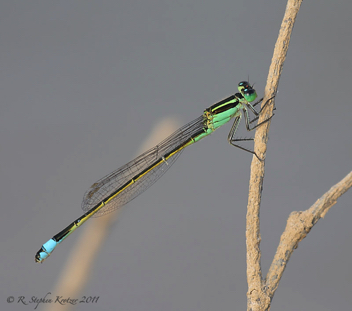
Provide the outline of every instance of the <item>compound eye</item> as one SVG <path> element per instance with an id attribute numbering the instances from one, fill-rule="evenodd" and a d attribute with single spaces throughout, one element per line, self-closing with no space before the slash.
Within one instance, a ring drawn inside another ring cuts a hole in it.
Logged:
<path id="1" fill-rule="evenodd" d="M 252 88 L 250 84 L 248 83 L 250 82 L 245 81 L 241 81 L 238 85 L 238 89 L 241 93 L 243 89 L 245 89 Z"/>
<path id="2" fill-rule="evenodd" d="M 242 91 L 242 93 L 245 99 L 249 102 L 251 102 L 255 100 L 257 96 L 257 95 L 256 91 L 252 88 L 251 87 L 249 88 L 244 88 Z"/>

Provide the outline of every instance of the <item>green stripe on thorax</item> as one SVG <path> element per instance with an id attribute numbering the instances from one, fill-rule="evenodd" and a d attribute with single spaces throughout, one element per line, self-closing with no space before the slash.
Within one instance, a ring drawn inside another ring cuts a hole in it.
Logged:
<path id="1" fill-rule="evenodd" d="M 204 122 L 210 132 L 209 134 L 215 130 L 231 120 L 234 116 L 240 112 L 244 98 L 239 92 L 235 94 L 230 96 L 206 109 L 203 114 L 204 118 Z"/>

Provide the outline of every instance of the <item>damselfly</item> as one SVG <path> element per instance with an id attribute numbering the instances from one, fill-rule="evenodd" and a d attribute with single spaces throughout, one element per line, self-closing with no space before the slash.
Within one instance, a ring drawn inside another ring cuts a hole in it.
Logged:
<path id="1" fill-rule="evenodd" d="M 263 105 L 262 109 L 258 113 L 254 107 L 263 100 L 262 99 L 253 105 L 251 103 L 256 99 L 257 95 L 255 90 L 247 81 L 243 81 L 238 84 L 239 92 L 224 99 L 204 110 L 203 114 L 193 121 L 180 128 L 170 136 L 157 145 L 118 169 L 94 183 L 89 190 L 85 193 L 82 204 L 82 209 L 86 212 L 44 244 L 35 256 L 35 262 L 43 262 L 53 251 L 55 247 L 91 217 L 97 217 L 117 209 L 129 202 L 147 189 L 159 179 L 172 165 L 186 147 L 204 138 L 229 121 L 233 118 L 234 122 L 228 135 L 228 140 L 230 144 L 254 154 L 260 160 L 261 160 L 254 151 L 238 145 L 239 141 L 246 141 L 253 140 L 252 138 L 246 139 L 235 138 L 235 134 L 241 119 L 243 113 L 245 120 L 246 129 L 250 131 L 270 120 L 272 116 L 251 128 L 251 124 L 257 120 L 260 114 L 271 98 Z M 248 111 L 248 108 L 255 116 L 251 121 Z"/>

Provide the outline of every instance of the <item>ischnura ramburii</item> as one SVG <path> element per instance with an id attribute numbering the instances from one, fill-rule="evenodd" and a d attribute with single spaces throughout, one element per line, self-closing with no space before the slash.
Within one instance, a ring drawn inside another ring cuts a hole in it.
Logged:
<path id="1" fill-rule="evenodd" d="M 82 206 L 85 213 L 45 243 L 35 255 L 35 262 L 43 262 L 53 252 L 54 248 L 91 217 L 96 217 L 113 211 L 123 206 L 143 192 L 158 180 L 173 164 L 185 148 L 207 136 L 232 119 L 235 119 L 228 135 L 229 143 L 253 154 L 261 160 L 254 151 L 240 146 L 237 142 L 253 140 L 252 138 L 246 139 L 234 138 L 243 113 L 245 120 L 246 129 L 250 131 L 270 120 L 272 116 L 260 123 L 252 127 L 249 126 L 258 119 L 260 114 L 266 105 L 272 98 L 267 101 L 258 113 L 254 108 L 261 100 L 252 105 L 257 96 L 255 89 L 247 81 L 243 81 L 238 84 L 239 92 L 224 99 L 204 110 L 201 116 L 177 130 L 170 136 L 154 147 L 145 152 L 133 160 L 94 183 L 84 195 Z M 247 109 L 252 111 L 255 117 L 251 120 Z"/>

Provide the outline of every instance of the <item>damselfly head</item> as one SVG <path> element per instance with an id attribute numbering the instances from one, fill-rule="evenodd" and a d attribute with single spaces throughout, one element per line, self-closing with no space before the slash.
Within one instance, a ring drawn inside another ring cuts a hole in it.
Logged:
<path id="1" fill-rule="evenodd" d="M 241 93 L 247 102 L 252 102 L 257 98 L 257 94 L 255 90 L 256 89 L 254 89 L 250 87 L 248 88 L 244 88 L 240 90 Z"/>
<path id="2" fill-rule="evenodd" d="M 248 81 L 240 81 L 242 82 L 238 83 L 238 89 L 242 94 L 242 90 L 245 89 L 251 89 L 252 87 Z"/>

